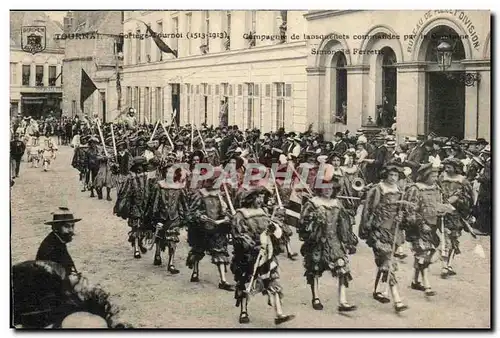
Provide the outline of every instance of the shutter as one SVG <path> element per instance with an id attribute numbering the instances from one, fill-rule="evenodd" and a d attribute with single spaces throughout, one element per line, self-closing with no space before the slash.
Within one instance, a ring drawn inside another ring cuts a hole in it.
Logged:
<path id="1" fill-rule="evenodd" d="M 207 124 L 208 126 L 213 125 L 215 124 L 213 116 L 214 116 L 213 111 L 214 113 L 213 105 L 213 101 L 214 101 L 210 91 L 209 89 L 209 93 L 207 96 Z M 210 86 L 209 87 L 210 89 Z"/>
<path id="2" fill-rule="evenodd" d="M 229 94 L 227 95 L 232 96 L 233 94 L 233 85 L 229 84 L 231 85 L 228 85 L 229 90 Z"/>
<path id="3" fill-rule="evenodd" d="M 233 96 L 229 96 L 228 99 L 228 125 L 234 125 L 234 109 L 235 101 Z"/>
<path id="4" fill-rule="evenodd" d="M 270 84 L 266 84 L 265 95 L 266 97 L 270 97 L 271 96 L 270 92 L 271 94 L 271 86 Z"/>
<path id="5" fill-rule="evenodd" d="M 244 129 L 248 129 L 248 84 L 245 84 L 242 89 L 243 94 L 242 101 L 242 110 L 241 119 L 242 123 L 241 127 Z"/>
<path id="6" fill-rule="evenodd" d="M 254 108 L 254 117 L 253 119 L 254 123 L 253 127 L 257 128 L 261 131 L 263 127 L 262 124 L 262 114 L 261 97 L 260 92 L 261 86 L 257 84 L 255 84 L 254 93 L 255 91 Z"/>
<path id="7" fill-rule="evenodd" d="M 215 95 L 219 95 L 219 85 L 215 85 Z"/>
<path id="8" fill-rule="evenodd" d="M 285 126 L 286 130 L 292 130 L 293 128 L 294 116 L 293 105 L 292 88 L 292 84 L 288 84 L 284 87 L 286 88 L 285 95 L 286 93 L 285 102 L 285 112 L 284 116 L 285 122 Z"/>
<path id="9" fill-rule="evenodd" d="M 269 98 L 270 100 L 271 121 L 271 131 L 276 131 L 277 129 L 277 107 L 274 92 L 275 94 L 275 91 L 271 91 L 271 94 Z"/>
<path id="10" fill-rule="evenodd" d="M 242 85 L 240 84 L 238 84 L 238 96 L 242 96 Z"/>
<path id="11" fill-rule="evenodd" d="M 211 86 L 210 83 L 207 87 L 207 91 L 206 95 L 210 96 L 211 94 Z"/>

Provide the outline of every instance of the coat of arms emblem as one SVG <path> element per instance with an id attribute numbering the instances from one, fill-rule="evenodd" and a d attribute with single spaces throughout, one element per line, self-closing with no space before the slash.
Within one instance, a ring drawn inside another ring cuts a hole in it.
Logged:
<path id="1" fill-rule="evenodd" d="M 41 52 L 46 49 L 46 26 L 23 26 L 21 36 L 21 46 L 22 50 L 30 53 L 35 54 Z"/>

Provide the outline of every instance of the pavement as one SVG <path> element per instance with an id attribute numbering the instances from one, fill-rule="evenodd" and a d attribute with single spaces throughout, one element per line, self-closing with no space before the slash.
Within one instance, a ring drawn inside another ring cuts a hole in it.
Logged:
<path id="1" fill-rule="evenodd" d="M 153 253 L 149 252 L 140 259 L 134 259 L 132 249 L 127 241 L 128 226 L 125 221 L 111 214 L 114 203 L 89 197 L 89 192 L 81 192 L 78 171 L 71 167 L 73 149 L 67 146 L 59 146 L 58 156 L 49 171 L 45 172 L 40 168 L 30 168 L 30 164 L 22 161 L 20 175 L 11 189 L 11 248 L 13 264 L 34 258 L 39 245 L 51 228 L 43 223 L 51 218 L 50 212 L 59 206 L 69 206 L 76 216 L 83 219 L 75 225 L 76 234 L 68 249 L 78 269 L 94 284 L 99 284 L 112 295 L 112 300 L 120 309 L 119 319 L 140 328 L 275 328 L 273 308 L 268 306 L 266 297 L 257 294 L 249 303 L 250 324 L 242 325 L 238 323 L 239 309 L 235 307 L 234 293 L 218 289 L 218 272 L 206 256 L 200 265 L 200 283 L 189 282 L 191 271 L 184 265 L 189 248 L 183 231 L 176 259 L 176 267 L 182 271 L 177 276 L 167 273 L 164 256 L 164 266 L 153 266 Z M 297 315 L 293 321 L 282 324 L 281 328 L 490 328 L 491 291 L 490 286 L 490 237 L 472 238 L 467 232 L 460 238 L 462 254 L 456 257 L 454 268 L 458 274 L 446 280 L 440 279 L 440 263 L 432 264 L 430 281 L 437 295 L 427 299 L 423 293 L 410 289 L 413 260 L 410 250 L 406 247 L 407 258 L 399 261 L 398 279 L 401 295 L 410 308 L 401 314 L 395 314 L 392 304 L 380 304 L 371 298 L 376 268 L 371 250 L 361 241 L 355 255 L 351 256 L 352 281 L 347 291 L 348 301 L 359 306 L 357 311 L 344 314 L 337 313 L 337 280 L 325 273 L 320 280 L 320 296 L 325 308 L 321 311 L 312 310 L 310 289 L 305 280 L 302 259 L 291 261 L 284 255 L 280 256 L 281 280 L 284 290 L 283 308 L 285 312 Z M 481 258 L 473 252 L 477 245 L 481 245 L 487 258 Z M 295 233 L 291 242 L 295 251 L 299 253 L 300 243 Z M 232 281 L 233 275 L 229 272 L 227 281 Z M 111 195 L 116 200 L 116 190 Z"/>

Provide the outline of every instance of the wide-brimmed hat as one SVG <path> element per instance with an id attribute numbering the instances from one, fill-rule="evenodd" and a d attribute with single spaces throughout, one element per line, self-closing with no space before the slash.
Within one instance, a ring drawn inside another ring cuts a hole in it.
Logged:
<path id="1" fill-rule="evenodd" d="M 383 166 L 382 171 L 382 172 L 386 172 L 395 171 L 399 173 L 403 173 L 404 172 L 404 168 L 401 162 L 399 161 L 393 160 L 388 162 Z"/>
<path id="2" fill-rule="evenodd" d="M 139 167 L 145 165 L 147 162 L 146 158 L 142 156 L 137 156 L 132 159 L 132 164 L 130 170 L 130 171 L 134 171 Z"/>
<path id="3" fill-rule="evenodd" d="M 98 143 L 99 143 L 99 139 L 97 137 L 93 136 L 92 136 L 88 139 L 88 143 L 93 143 L 91 142 Z"/>
<path id="4" fill-rule="evenodd" d="M 463 170 L 463 163 L 460 159 L 454 158 L 448 158 L 443 161 L 442 160 L 442 165 L 450 165 L 460 170 L 460 171 Z"/>
<path id="5" fill-rule="evenodd" d="M 490 144 L 483 138 L 478 138 L 476 141 L 476 143 L 482 145 L 482 144 L 486 145 Z"/>
<path id="6" fill-rule="evenodd" d="M 432 164 L 434 163 L 427 163 L 422 165 L 421 165 L 419 169 L 417 171 L 417 175 L 416 180 L 419 181 L 420 181 L 426 178 L 430 173 L 435 172 L 436 172 L 440 169 Z"/>
<path id="7" fill-rule="evenodd" d="M 53 217 L 52 221 L 48 221 L 44 224 L 51 225 L 52 225 L 64 223 L 75 223 L 80 221 L 82 219 L 78 218 L 74 218 L 74 216 L 69 210 L 69 208 L 65 207 L 59 207 L 56 211 L 52 213 Z"/>

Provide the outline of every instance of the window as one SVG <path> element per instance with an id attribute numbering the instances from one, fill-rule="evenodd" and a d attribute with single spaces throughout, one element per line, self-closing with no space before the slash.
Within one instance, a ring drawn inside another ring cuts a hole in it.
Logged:
<path id="1" fill-rule="evenodd" d="M 135 87 L 134 94 L 134 107 L 137 113 L 137 117 L 138 121 L 141 121 L 141 116 L 140 101 L 140 89 L 139 87 Z"/>
<path id="2" fill-rule="evenodd" d="M 164 116 L 163 97 L 163 88 L 161 87 L 157 87 L 155 93 L 156 96 L 155 101 L 155 110 L 157 119 L 159 119 L 162 121 L 166 120 L 165 119 Z"/>
<path id="3" fill-rule="evenodd" d="M 145 87 L 144 98 L 144 115 L 147 120 L 148 123 L 153 123 L 152 118 L 152 113 L 150 109 L 150 98 L 151 100 L 150 93 L 150 89 L 149 87 Z"/>
<path id="4" fill-rule="evenodd" d="M 56 86 L 56 80 L 57 76 L 56 71 L 56 66 L 49 66 L 49 86 Z"/>
<path id="5" fill-rule="evenodd" d="M 178 34 L 179 30 L 179 28 L 178 17 L 174 17 L 172 20 L 173 20 L 173 33 Z M 172 48 L 173 50 L 177 50 L 178 48 L 178 38 L 174 38 L 172 42 Z"/>
<path id="6" fill-rule="evenodd" d="M 151 37 L 145 37 L 145 63 L 146 61 L 148 63 L 152 61 L 151 54 Z M 148 25 L 151 26 L 150 22 Z"/>
<path id="7" fill-rule="evenodd" d="M 284 128 L 285 124 L 285 84 L 283 83 L 276 83 L 276 116 L 276 127 L 277 129 L 282 128 Z"/>
<path id="8" fill-rule="evenodd" d="M 22 85 L 25 86 L 29 86 L 30 84 L 30 79 L 31 69 L 30 65 L 23 65 L 22 68 Z"/>
<path id="9" fill-rule="evenodd" d="M 125 39 L 127 46 L 126 52 L 127 64 L 131 65 L 132 63 L 132 41 L 135 39 L 130 38 L 126 38 L 128 39 Z M 128 34 L 132 35 L 132 31 L 128 31 Z"/>
<path id="10" fill-rule="evenodd" d="M 251 11 L 251 28 L 252 32 L 256 32 L 256 23 L 257 11 Z"/>
<path id="11" fill-rule="evenodd" d="M 36 70 L 35 74 L 36 76 L 35 78 L 36 82 L 36 86 L 42 86 L 44 85 L 43 80 L 44 70 L 44 66 L 40 66 L 38 65 L 36 66 Z"/>
<path id="12" fill-rule="evenodd" d="M 137 35 L 135 39 L 136 43 L 136 64 L 142 63 L 141 62 L 141 52 L 142 52 L 141 48 L 142 42 L 140 38 L 141 33 L 140 29 L 137 29 L 136 34 Z"/>
<path id="13" fill-rule="evenodd" d="M 346 59 L 344 53 L 338 52 L 331 61 L 336 63 L 332 65 L 335 73 L 335 87 L 333 107 L 334 111 L 334 118 L 333 123 L 338 123 L 347 124 L 347 72 L 345 68 L 346 64 Z"/>
<path id="14" fill-rule="evenodd" d="M 61 66 L 61 71 L 59 76 L 60 78 L 60 82 L 62 86 L 63 83 L 63 70 Z"/>
<path id="15" fill-rule="evenodd" d="M 131 107 L 132 105 L 132 89 L 129 85 L 126 89 L 126 105 L 127 107 Z"/>
<path id="16" fill-rule="evenodd" d="M 76 100 L 72 100 L 72 116 L 75 116 L 77 113 L 77 107 Z"/>
<path id="17" fill-rule="evenodd" d="M 390 127 L 392 124 L 396 116 L 397 88 L 397 71 L 396 64 L 397 62 L 395 52 L 389 47 L 384 47 L 382 50 L 383 54 L 382 67 L 382 103 L 381 103 L 385 118 L 378 117 L 377 121 L 380 126 L 385 127 Z"/>
<path id="18" fill-rule="evenodd" d="M 10 72 L 11 76 L 10 81 L 11 81 L 11 85 L 16 85 L 17 83 L 17 64 L 13 63 L 10 63 Z"/>
<path id="19" fill-rule="evenodd" d="M 255 108 L 254 99 L 255 92 L 254 91 L 255 87 L 253 83 L 248 83 L 247 86 L 248 97 L 247 98 L 247 124 L 246 128 L 253 128 L 254 126 L 254 112 Z"/>
<path id="20" fill-rule="evenodd" d="M 155 46 L 156 56 L 156 61 L 162 61 L 163 59 L 163 54 L 161 50 Z M 162 21 L 158 21 L 160 22 L 157 22 L 157 31 L 155 31 L 159 34 L 163 34 L 163 25 Z"/>
<path id="21" fill-rule="evenodd" d="M 226 29 L 227 34 L 227 38 L 224 40 L 224 49 L 222 50 L 230 50 L 230 46 L 231 28 L 231 11 L 226 11 L 226 25 L 227 31 Z"/>
<path id="22" fill-rule="evenodd" d="M 186 16 L 186 32 L 192 32 L 192 13 L 187 13 Z M 191 47 L 191 40 L 187 40 L 187 48 L 188 46 L 187 54 L 188 56 L 192 54 Z"/>
<path id="23" fill-rule="evenodd" d="M 187 116 L 187 123 L 190 123 L 191 121 L 191 98 L 192 86 L 191 88 L 190 84 L 186 84 L 186 92 Z"/>

